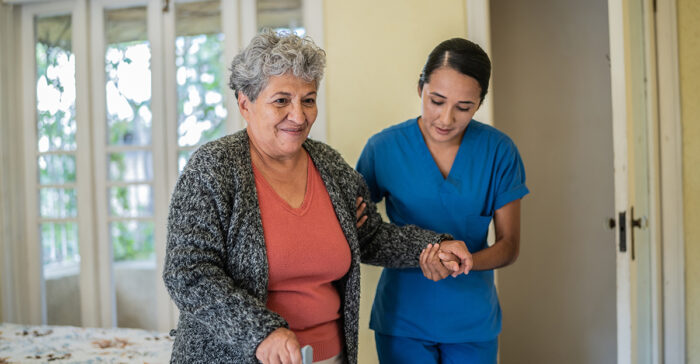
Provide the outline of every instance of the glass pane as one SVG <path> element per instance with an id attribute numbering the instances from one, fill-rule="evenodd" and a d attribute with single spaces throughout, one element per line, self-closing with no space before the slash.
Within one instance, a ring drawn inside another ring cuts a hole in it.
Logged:
<path id="1" fill-rule="evenodd" d="M 110 224 L 110 233 L 113 250 L 113 271 L 115 282 L 115 288 L 117 312 L 117 325 L 121 327 L 142 328 L 152 330 L 156 330 L 156 300 L 155 296 L 157 275 L 153 242 L 154 223 L 149 221 L 119 221 Z"/>
<path id="2" fill-rule="evenodd" d="M 75 59 L 71 46 L 71 15 L 66 15 L 47 17 L 36 17 L 35 22 L 36 38 L 35 49 L 36 67 L 37 145 L 38 151 L 43 152 L 55 150 L 76 150 L 75 136 L 76 132 L 75 109 L 76 88 L 75 77 Z"/>
<path id="3" fill-rule="evenodd" d="M 73 188 L 40 188 L 39 191 L 40 217 L 45 218 L 69 218 L 77 216 L 77 203 L 76 190 Z"/>
<path id="4" fill-rule="evenodd" d="M 113 246 L 113 253 L 114 261 L 139 260 L 146 260 L 155 259 L 153 244 L 153 235 L 154 227 L 153 222 L 147 221 L 135 221 L 118 221 L 110 224 L 110 233 Z"/>
<path id="5" fill-rule="evenodd" d="M 135 7 L 133 8 L 105 10 L 105 29 L 107 45 L 105 56 L 107 123 L 108 145 L 149 145 L 151 141 L 151 130 L 152 116 L 150 107 L 151 101 L 151 73 L 150 66 L 151 54 L 150 45 L 146 36 L 146 7 Z"/>
<path id="6" fill-rule="evenodd" d="M 40 223 L 40 237 L 42 249 L 43 271 L 46 293 L 45 291 L 48 325 L 81 325 L 79 277 L 80 271 L 80 259 L 78 243 L 78 231 L 77 224 L 73 222 L 64 223 Z"/>
<path id="7" fill-rule="evenodd" d="M 153 179 L 152 167 L 153 163 L 152 158 L 152 153 L 147 151 L 134 151 L 136 152 L 114 153 L 110 153 L 109 158 L 108 179 L 114 181 L 123 181 L 128 182 L 145 181 L 149 181 Z"/>
<path id="8" fill-rule="evenodd" d="M 110 215 L 117 217 L 146 217 L 153 216 L 153 195 L 151 185 L 133 185 L 124 187 L 111 187 L 109 190 L 109 195 Z"/>
<path id="9" fill-rule="evenodd" d="M 178 154 L 178 167 L 179 173 L 182 173 L 189 159 L 194 152 L 194 150 L 190 150 L 188 151 L 180 151 Z"/>
<path id="10" fill-rule="evenodd" d="M 79 263 L 80 257 L 78 247 L 78 239 L 77 224 L 73 222 L 67 222 L 63 223 L 44 223 L 40 224 L 40 233 L 42 245 L 42 255 L 44 268 L 60 265 Z"/>
<path id="11" fill-rule="evenodd" d="M 42 155 L 38 157 L 39 184 L 54 184 L 75 183 L 76 179 L 76 159 L 74 155 Z"/>
<path id="12" fill-rule="evenodd" d="M 270 28 L 279 31 L 292 31 L 301 36 L 305 36 L 305 29 L 303 28 L 301 0 L 257 0 L 257 23 L 259 29 Z"/>
<path id="13" fill-rule="evenodd" d="M 220 1 L 203 1 L 190 3 L 176 4 L 176 39 L 175 43 L 176 57 L 176 73 L 178 104 L 178 146 L 192 146 L 216 139 L 225 134 L 225 122 L 227 111 L 224 105 L 224 95 L 226 88 L 225 68 L 222 61 L 223 41 L 220 24 Z"/>

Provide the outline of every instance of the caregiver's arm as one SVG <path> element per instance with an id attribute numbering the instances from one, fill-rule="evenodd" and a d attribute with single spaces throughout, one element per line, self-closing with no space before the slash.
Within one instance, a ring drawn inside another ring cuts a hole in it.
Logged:
<path id="1" fill-rule="evenodd" d="M 489 270 L 503 267 L 514 263 L 517 258 L 519 253 L 520 233 L 520 198 L 507 204 L 495 211 L 494 216 L 495 233 L 496 241 L 492 246 L 472 254 L 473 262 L 472 270 Z"/>

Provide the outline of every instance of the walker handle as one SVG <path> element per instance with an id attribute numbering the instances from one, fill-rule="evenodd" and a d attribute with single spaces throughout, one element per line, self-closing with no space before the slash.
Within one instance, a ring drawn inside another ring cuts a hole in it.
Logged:
<path id="1" fill-rule="evenodd" d="M 302 364 L 312 364 L 313 358 L 313 350 L 311 346 L 307 345 L 302 348 L 301 347 L 302 360 Z"/>

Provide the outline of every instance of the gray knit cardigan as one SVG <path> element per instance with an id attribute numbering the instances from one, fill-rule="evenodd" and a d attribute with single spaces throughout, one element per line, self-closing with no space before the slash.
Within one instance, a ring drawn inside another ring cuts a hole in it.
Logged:
<path id="1" fill-rule="evenodd" d="M 275 329 L 289 326 L 284 318 L 266 308 L 268 280 L 268 264 L 260 212 L 251 164 L 248 135 L 244 130 L 204 145 L 194 153 L 178 180 L 170 204 L 166 255 L 163 278 L 170 295 L 181 312 L 171 359 L 171 363 L 258 363 L 255 354 L 257 346 Z M 335 284 L 342 299 L 342 318 L 346 356 L 349 364 L 357 364 L 358 322 L 360 295 L 360 262 L 396 268 L 418 266 L 420 250 L 430 243 L 435 243 L 452 237 L 409 226 L 399 227 L 383 222 L 369 196 L 368 189 L 361 176 L 348 165 L 336 151 L 323 143 L 307 140 L 303 145 L 320 173 L 351 251 L 351 265 L 347 274 Z M 358 230 L 355 225 L 355 201 L 359 194 L 367 203 L 368 221 Z"/>

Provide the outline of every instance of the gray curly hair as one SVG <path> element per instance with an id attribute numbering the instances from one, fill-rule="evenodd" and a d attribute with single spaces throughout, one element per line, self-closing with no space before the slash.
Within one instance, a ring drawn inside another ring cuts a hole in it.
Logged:
<path id="1" fill-rule="evenodd" d="M 249 45 L 235 56 L 230 67 L 231 74 L 228 86 L 235 92 L 237 98 L 240 91 L 254 102 L 260 93 L 267 84 L 270 76 L 280 76 L 289 72 L 295 76 L 309 82 L 314 82 L 318 85 L 323 76 L 325 64 L 325 52 L 308 37 L 300 37 L 293 33 L 277 33 L 269 29 L 265 29 L 255 36 L 251 41 Z"/>

